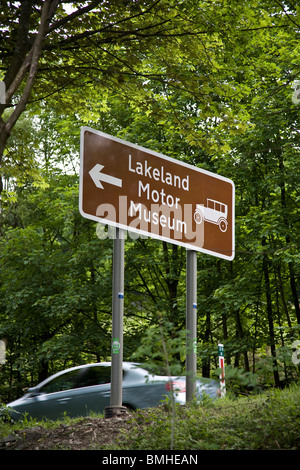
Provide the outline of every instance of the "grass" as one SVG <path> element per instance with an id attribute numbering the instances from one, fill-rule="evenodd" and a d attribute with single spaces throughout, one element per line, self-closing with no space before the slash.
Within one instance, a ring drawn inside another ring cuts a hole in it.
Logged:
<path id="1" fill-rule="evenodd" d="M 71 426 L 82 421 L 82 417 L 71 418 L 65 415 L 60 419 L 56 420 L 40 420 L 33 418 L 31 418 L 25 414 L 24 419 L 14 422 L 10 421 L 8 413 L 6 414 L 4 409 L 2 409 L 3 415 L 3 419 L 0 418 L 0 438 L 21 430 L 30 428 L 39 427 L 39 426 L 45 429 L 54 429 L 62 424 L 66 426 Z M 102 418 L 104 416 L 101 414 L 95 414 L 93 413 L 89 416 Z"/>
<path id="2" fill-rule="evenodd" d="M 161 407 L 142 410 L 132 413 L 130 431 L 120 431 L 113 447 L 109 446 L 110 450 L 255 450 L 300 450 L 300 386 L 295 385 L 283 390 L 273 389 L 255 396 L 238 398 L 227 397 L 219 400 L 213 401 L 208 398 L 204 399 L 200 404 L 190 403 L 184 406 L 176 405 L 174 410 L 171 403 L 165 403 Z M 0 421 L 0 436 L 4 436 L 18 430 L 35 426 L 52 427 L 58 426 L 63 422 L 38 422 L 34 420 L 26 420 L 13 425 Z M 66 418 L 64 422 L 66 426 L 76 425 L 76 421 Z M 101 447 L 104 451 L 109 448 Z"/>
<path id="3" fill-rule="evenodd" d="M 172 410 L 162 407 L 162 409 L 137 412 L 134 419 L 135 426 L 131 431 L 130 436 L 123 436 L 122 440 L 116 449 L 137 450 L 165 450 L 171 448 L 171 436 L 172 424 L 174 428 L 174 438 L 173 449 L 178 450 L 291 450 L 300 449 L 300 387 L 294 386 L 283 391 L 275 390 L 250 398 L 240 398 L 234 400 L 227 398 L 213 402 L 206 399 L 201 405 L 193 403 L 186 406 L 176 406 L 175 421 L 172 421 Z"/>

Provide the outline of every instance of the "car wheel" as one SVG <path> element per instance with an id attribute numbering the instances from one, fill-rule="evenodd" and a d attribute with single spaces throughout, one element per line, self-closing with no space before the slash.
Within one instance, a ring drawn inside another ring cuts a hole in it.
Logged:
<path id="1" fill-rule="evenodd" d="M 222 232 L 226 232 L 228 223 L 227 224 L 227 220 L 223 218 L 220 218 L 218 222 L 219 228 Z"/>
<path id="2" fill-rule="evenodd" d="M 203 221 L 203 217 L 202 213 L 197 211 L 196 213 L 195 211 L 194 218 L 195 222 L 198 224 L 199 224 Z"/>

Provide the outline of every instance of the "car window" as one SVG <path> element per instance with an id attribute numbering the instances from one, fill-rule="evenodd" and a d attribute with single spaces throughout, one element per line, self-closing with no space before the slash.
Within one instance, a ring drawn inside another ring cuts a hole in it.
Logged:
<path id="1" fill-rule="evenodd" d="M 40 389 L 40 393 L 48 394 L 71 389 L 84 387 L 103 384 L 110 383 L 111 379 L 111 368 L 108 366 L 94 366 L 92 367 L 88 367 L 81 369 L 68 372 L 52 380 L 46 384 Z"/>
<path id="2" fill-rule="evenodd" d="M 74 370 L 61 375 L 61 376 L 55 378 L 46 384 L 42 387 L 41 386 L 40 392 L 45 394 L 57 392 L 74 388 L 76 383 L 76 378 L 78 374 L 78 370 Z"/>
<path id="3" fill-rule="evenodd" d="M 77 388 L 82 387 L 97 385 L 103 384 L 110 383 L 111 379 L 111 368 L 108 366 L 95 366 L 93 367 L 88 367 L 81 370 L 77 378 L 76 386 Z"/>

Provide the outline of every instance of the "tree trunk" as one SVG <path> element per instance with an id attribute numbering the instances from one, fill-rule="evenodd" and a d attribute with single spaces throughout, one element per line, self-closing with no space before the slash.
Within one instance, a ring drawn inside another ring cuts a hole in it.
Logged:
<path id="1" fill-rule="evenodd" d="M 278 155 L 279 163 L 279 168 L 281 176 L 280 189 L 281 187 L 281 203 L 283 210 L 283 220 L 286 227 L 286 234 L 287 232 L 286 240 L 286 244 L 290 246 L 291 238 L 289 234 L 291 230 L 290 223 L 288 216 L 288 213 L 286 205 L 286 198 L 285 175 L 285 168 L 282 151 L 280 150 Z M 297 293 L 297 287 L 295 278 L 293 265 L 291 261 L 288 264 L 290 275 L 290 283 L 292 294 L 294 304 L 295 308 L 297 323 L 300 324 L 300 310 L 299 301 Z"/>
<path id="2" fill-rule="evenodd" d="M 24 79 L 27 73 L 26 82 L 18 102 L 14 107 L 13 111 L 6 122 L 0 117 L 0 164 L 2 160 L 5 147 L 11 131 L 22 113 L 25 109 L 29 99 L 36 76 L 42 51 L 43 43 L 51 18 L 57 6 L 57 1 L 44 0 L 41 11 L 41 19 L 37 33 L 30 51 L 26 54 L 26 48 L 29 18 L 32 12 L 32 1 L 26 1 L 22 2 L 22 6 L 17 41 L 11 65 L 4 80 L 6 87 L 6 103 L 1 106 L 1 114 L 9 104 L 13 96 L 17 94 Z"/>
<path id="3" fill-rule="evenodd" d="M 209 310 L 206 315 L 206 321 L 204 337 L 204 344 L 209 344 L 209 342 L 211 334 L 211 316 Z M 210 376 L 210 356 L 208 355 L 207 357 L 203 359 L 202 364 L 202 373 L 203 377 L 205 377 L 209 378 Z"/>
<path id="4" fill-rule="evenodd" d="M 293 298 L 293 302 L 294 302 L 297 324 L 300 324 L 300 308 L 298 296 L 297 292 L 296 279 L 295 281 L 294 269 L 292 263 L 289 263 L 290 280 L 290 284 Z"/>
<path id="5" fill-rule="evenodd" d="M 280 295 L 281 301 L 285 315 L 289 328 L 293 327 L 292 326 L 292 325 L 287 305 L 284 292 L 282 278 L 280 266 L 277 264 L 274 265 L 274 270 L 275 278 L 277 282 Z"/>
<path id="6" fill-rule="evenodd" d="M 245 336 L 242 325 L 240 316 L 240 312 L 238 309 L 235 314 L 236 322 L 237 337 L 241 340 L 243 340 Z M 250 367 L 249 363 L 248 354 L 244 347 L 242 352 L 244 359 L 244 366 L 246 371 L 248 372 L 250 371 Z"/>
<path id="7" fill-rule="evenodd" d="M 271 353 L 273 360 L 273 372 L 275 384 L 276 387 L 280 388 L 280 382 L 277 364 L 276 354 L 275 337 L 274 329 L 273 314 L 272 308 L 271 289 L 269 276 L 268 261 L 267 255 L 264 255 L 263 260 L 263 270 L 265 282 L 265 289 L 267 304 L 267 315 L 269 327 L 269 331 L 270 343 Z"/>

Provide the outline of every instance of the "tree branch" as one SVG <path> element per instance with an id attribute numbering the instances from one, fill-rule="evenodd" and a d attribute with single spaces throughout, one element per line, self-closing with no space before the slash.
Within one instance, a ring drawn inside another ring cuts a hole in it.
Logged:
<path id="1" fill-rule="evenodd" d="M 41 19 L 37 35 L 31 50 L 24 61 L 14 82 L 13 87 L 10 87 L 9 94 L 11 94 L 13 90 L 17 89 L 25 75 L 28 66 L 30 67 L 26 84 L 22 95 L 12 114 L 11 115 L 6 124 L 6 131 L 10 133 L 17 120 L 25 108 L 32 89 L 35 77 L 37 73 L 39 60 L 41 55 L 43 42 L 48 23 L 50 19 L 49 17 L 53 6 L 52 0 L 46 0 L 43 5 L 41 13 Z M 57 4 L 57 1 L 53 2 Z"/>

